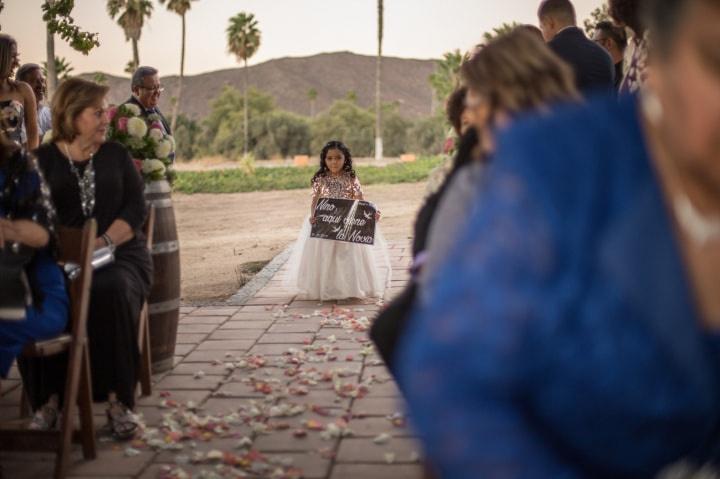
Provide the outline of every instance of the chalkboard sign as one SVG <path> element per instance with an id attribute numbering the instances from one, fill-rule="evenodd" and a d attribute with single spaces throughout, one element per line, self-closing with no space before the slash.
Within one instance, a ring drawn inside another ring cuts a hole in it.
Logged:
<path id="1" fill-rule="evenodd" d="M 320 198 L 315 210 L 315 223 L 311 229 L 311 237 L 316 238 L 370 245 L 374 244 L 375 228 L 375 216 L 376 210 L 373 205 L 365 201 L 340 199 Z"/>

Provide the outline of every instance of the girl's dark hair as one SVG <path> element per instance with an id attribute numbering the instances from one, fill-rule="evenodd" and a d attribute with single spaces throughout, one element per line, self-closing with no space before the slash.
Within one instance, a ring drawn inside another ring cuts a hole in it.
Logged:
<path id="1" fill-rule="evenodd" d="M 447 117 L 458 137 L 462 135 L 461 131 L 462 127 L 462 115 L 466 108 L 465 105 L 465 99 L 468 87 L 462 86 L 452 92 L 448 98 L 446 108 Z"/>
<path id="2" fill-rule="evenodd" d="M 318 170 L 314 175 L 311 181 L 312 185 L 318 178 L 327 176 L 329 169 L 326 163 L 326 158 L 329 151 L 333 149 L 337 149 L 343 154 L 344 162 L 342 170 L 347 173 L 354 179 L 356 175 L 352 165 L 352 156 L 350 150 L 340 140 L 331 140 L 324 145 L 320 154 L 320 166 Z"/>

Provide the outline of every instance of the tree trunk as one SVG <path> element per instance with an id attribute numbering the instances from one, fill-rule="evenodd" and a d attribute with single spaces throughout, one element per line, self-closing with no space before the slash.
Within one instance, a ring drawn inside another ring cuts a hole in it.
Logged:
<path id="1" fill-rule="evenodd" d="M 47 86 L 47 101 L 50 101 L 57 87 L 58 80 L 55 59 L 54 35 L 48 28 L 46 42 L 47 64 L 46 80 Z"/>
<path id="2" fill-rule="evenodd" d="M 376 114 L 375 137 L 375 159 L 379 161 L 383 158 L 382 124 L 381 111 L 381 66 L 382 52 L 383 30 L 383 0 L 378 0 L 377 4 L 378 8 L 378 50 L 376 62 L 376 93 L 375 104 Z"/>
<path id="3" fill-rule="evenodd" d="M 244 59 L 244 102 L 244 135 L 243 152 L 246 157 L 248 153 L 248 137 L 249 139 L 248 130 L 248 74 L 249 76 L 248 68 L 247 59 Z"/>
<path id="4" fill-rule="evenodd" d="M 171 123 L 171 129 L 174 134 L 175 131 L 177 118 L 182 96 L 182 92 L 184 73 L 185 51 L 186 27 L 185 13 L 182 16 L 182 29 L 181 52 L 181 59 L 179 79 L 175 103 L 173 109 Z"/>
<path id="5" fill-rule="evenodd" d="M 136 39 L 132 39 L 133 55 L 134 69 L 137 69 L 140 65 L 139 59 L 138 40 Z"/>

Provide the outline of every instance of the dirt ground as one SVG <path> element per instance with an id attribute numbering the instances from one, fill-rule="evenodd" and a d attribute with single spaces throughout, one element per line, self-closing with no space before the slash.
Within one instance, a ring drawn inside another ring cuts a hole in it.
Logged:
<path id="1" fill-rule="evenodd" d="M 249 277 L 249 273 L 262 265 L 255 263 L 269 261 L 295 240 L 305 216 L 310 212 L 310 189 L 300 190 L 223 194 L 173 195 L 181 251 L 182 299 L 184 303 L 200 304 L 225 299 L 236 292 Z M 365 198 L 377 204 L 383 215 L 381 223 L 383 234 L 389 239 L 401 240 L 410 237 L 415 214 L 424 196 L 425 183 L 373 185 L 364 188 Z"/>

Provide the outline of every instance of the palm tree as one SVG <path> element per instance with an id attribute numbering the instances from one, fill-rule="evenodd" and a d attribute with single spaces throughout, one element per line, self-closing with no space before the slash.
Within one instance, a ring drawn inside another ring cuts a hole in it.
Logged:
<path id="1" fill-rule="evenodd" d="M 133 65 L 136 69 L 140 64 L 139 57 L 138 45 L 145 19 L 150 17 L 152 12 L 153 7 L 150 0 L 107 0 L 107 9 L 110 17 L 114 19 L 117 17 L 117 23 L 123 28 L 127 41 L 132 41 L 133 53 Z"/>
<path id="2" fill-rule="evenodd" d="M 383 19 L 384 13 L 383 0 L 377 0 L 378 16 L 378 50 L 376 62 L 376 84 L 375 113 L 376 117 L 375 134 L 375 159 L 380 161 L 383 157 L 382 125 L 381 110 L 381 67 L 382 51 L 383 29 Z"/>
<path id="3" fill-rule="evenodd" d="M 229 52 L 235 55 L 238 60 L 243 62 L 245 71 L 243 96 L 244 96 L 243 106 L 244 110 L 244 140 L 243 151 L 245 156 L 247 156 L 248 151 L 248 66 L 247 62 L 259 49 L 261 36 L 258 27 L 258 23 L 253 14 L 241 12 L 229 19 L 229 25 L 226 31 Z"/>
<path id="4" fill-rule="evenodd" d="M 308 90 L 307 95 L 310 102 L 310 116 L 313 117 L 315 116 L 315 104 L 318 94 L 317 90 L 314 88 L 312 88 Z"/>
<path id="5" fill-rule="evenodd" d="M 181 57 L 179 79 L 175 103 L 173 107 L 171 122 L 171 130 L 175 131 L 176 122 L 180 103 L 181 103 L 183 81 L 184 75 L 185 54 L 186 32 L 186 13 L 191 7 L 191 2 L 196 0 L 159 0 L 161 5 L 167 3 L 167 8 L 168 10 L 177 14 L 181 17 L 182 24 L 181 43 Z"/>
<path id="6" fill-rule="evenodd" d="M 47 64 L 45 68 L 46 72 L 45 74 L 46 78 L 46 94 L 48 99 L 51 99 L 57 87 L 58 81 L 58 76 L 55 61 L 56 58 L 55 51 L 54 33 L 50 27 L 50 24 L 46 22 L 46 44 Z M 45 4 L 49 7 L 53 7 L 54 0 L 46 0 Z"/>
<path id="7" fill-rule="evenodd" d="M 458 49 L 444 53 L 443 58 L 436 62 L 435 70 L 429 77 L 429 81 L 435 93 L 434 97 L 440 104 L 444 103 L 453 90 L 458 86 L 460 81 L 459 74 L 461 65 L 463 61 L 463 53 Z"/>
<path id="8" fill-rule="evenodd" d="M 55 57 L 54 64 L 56 72 L 56 77 L 62 81 L 66 80 L 71 77 L 71 73 L 75 70 L 65 57 Z M 48 75 L 49 67 L 51 62 L 42 62 L 44 72 L 43 72 L 47 79 Z"/>

